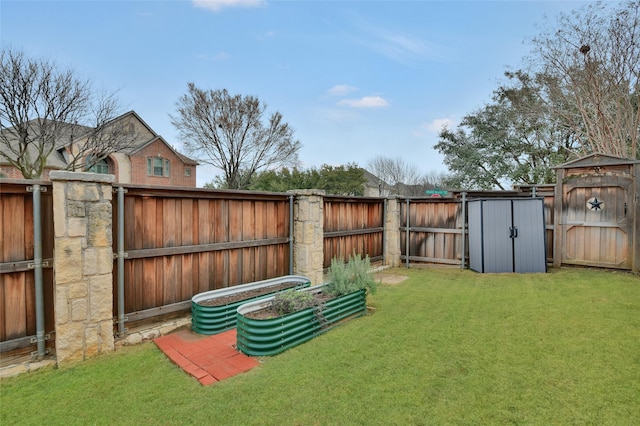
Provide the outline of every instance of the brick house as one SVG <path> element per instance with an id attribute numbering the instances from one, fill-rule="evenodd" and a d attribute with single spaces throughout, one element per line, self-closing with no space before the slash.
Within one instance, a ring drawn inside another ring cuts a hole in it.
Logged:
<path id="1" fill-rule="evenodd" d="M 132 110 L 108 122 L 110 126 L 117 124 L 119 129 L 124 129 L 129 138 L 126 147 L 117 152 L 112 153 L 89 169 L 90 172 L 115 175 L 117 182 L 122 183 L 163 186 L 196 187 L 196 168 L 198 163 L 177 151 L 152 129 Z M 68 169 L 70 153 L 87 140 L 88 136 L 93 129 L 85 126 L 70 124 L 65 124 L 62 129 L 55 148 L 48 157 L 41 180 L 49 180 L 49 171 L 54 170 L 63 170 Z M 22 173 L 0 156 L 0 177 L 15 179 L 23 179 Z"/>

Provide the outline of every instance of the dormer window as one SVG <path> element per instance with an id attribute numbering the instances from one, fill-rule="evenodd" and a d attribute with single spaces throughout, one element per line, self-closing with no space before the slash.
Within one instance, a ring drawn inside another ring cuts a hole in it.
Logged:
<path id="1" fill-rule="evenodd" d="M 149 176 L 170 177 L 170 165 L 169 160 L 161 157 L 152 157 L 147 159 L 147 173 Z"/>
<path id="2" fill-rule="evenodd" d="M 109 165 L 106 159 L 101 159 L 96 162 L 90 166 L 87 170 L 88 172 L 102 174 L 110 174 Z"/>

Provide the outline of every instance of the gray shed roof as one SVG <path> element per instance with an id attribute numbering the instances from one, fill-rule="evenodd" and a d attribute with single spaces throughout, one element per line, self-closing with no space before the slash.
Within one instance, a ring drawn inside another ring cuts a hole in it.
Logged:
<path id="1" fill-rule="evenodd" d="M 608 165 L 613 165 L 636 164 L 640 163 L 640 160 L 635 160 L 633 159 L 620 157 L 608 154 L 598 153 L 594 153 L 559 165 L 554 167 L 554 169 L 561 169 L 577 167 L 590 167 Z"/>

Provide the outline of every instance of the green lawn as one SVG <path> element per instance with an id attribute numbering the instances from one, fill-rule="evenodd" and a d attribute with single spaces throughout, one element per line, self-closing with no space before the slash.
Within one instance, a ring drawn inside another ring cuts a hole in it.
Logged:
<path id="1" fill-rule="evenodd" d="M 397 286 L 381 286 L 369 302 L 375 311 L 275 357 L 265 359 L 263 364 L 249 372 L 205 388 L 168 361 L 152 342 L 134 347 L 61 370 L 49 369 L 1 381 L 0 425 L 20 424 L 77 425 L 96 424 L 164 425 L 169 424 L 297 425 L 516 424 L 554 425 L 640 425 L 640 278 L 629 274 L 581 269 L 565 269 L 547 274 L 511 275 L 486 275 L 450 269 L 398 269 L 390 272 L 409 275 L 409 279 Z"/>

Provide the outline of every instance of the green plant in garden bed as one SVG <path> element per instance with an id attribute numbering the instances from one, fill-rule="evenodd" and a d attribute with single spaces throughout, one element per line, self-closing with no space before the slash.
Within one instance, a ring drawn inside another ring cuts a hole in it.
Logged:
<path id="1" fill-rule="evenodd" d="M 275 310 L 279 315 L 283 315 L 319 305 L 320 301 L 315 298 L 313 294 L 306 292 L 301 292 L 294 289 L 290 289 L 276 295 L 273 300 L 271 305 L 273 310 Z"/>
<path id="2" fill-rule="evenodd" d="M 364 288 L 371 294 L 375 293 L 377 287 L 377 283 L 371 270 L 370 260 L 368 256 L 362 257 L 353 253 L 346 263 L 334 257 L 331 262 L 331 265 L 328 271 L 329 282 L 324 291 L 333 296 L 348 294 Z"/>
<path id="3" fill-rule="evenodd" d="M 303 292 L 292 289 L 281 292 L 274 297 L 270 308 L 279 315 L 283 315 L 314 307 L 319 311 L 322 307 L 324 300 L 348 294 L 364 289 L 374 294 L 378 286 L 371 270 L 370 260 L 368 256 L 362 257 L 353 253 L 346 263 L 334 257 L 328 272 L 329 282 L 323 286 L 322 293 L 315 293 Z"/>

